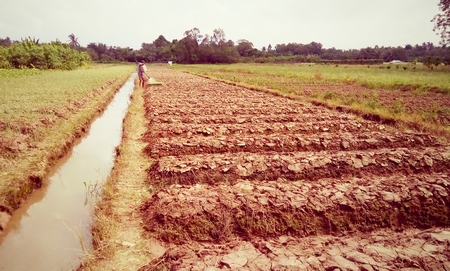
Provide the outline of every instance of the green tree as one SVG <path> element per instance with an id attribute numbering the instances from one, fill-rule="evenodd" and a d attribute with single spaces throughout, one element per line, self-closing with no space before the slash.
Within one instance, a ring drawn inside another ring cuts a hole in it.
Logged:
<path id="1" fill-rule="evenodd" d="M 184 34 L 185 37 L 178 42 L 177 50 L 178 54 L 179 61 L 182 63 L 198 63 L 198 54 L 199 44 L 203 38 L 198 28 L 193 28 L 193 29 L 185 31 Z"/>
<path id="2" fill-rule="evenodd" d="M 0 66 L 3 68 L 16 68 L 57 69 L 71 70 L 84 65 L 88 63 L 90 59 L 87 53 L 78 51 L 73 49 L 67 44 L 56 41 L 49 43 L 40 44 L 38 39 L 25 38 L 20 42 L 14 43 L 10 46 L 6 47 L 0 51 Z"/>
<path id="3" fill-rule="evenodd" d="M 0 38 L 0 46 L 10 46 L 12 43 L 9 37 L 7 37 L 4 39 Z"/>
<path id="4" fill-rule="evenodd" d="M 157 61 L 166 61 L 171 60 L 172 56 L 171 49 L 171 43 L 162 35 L 161 35 L 153 42 L 153 46 L 152 50 L 154 51 L 154 60 Z"/>
<path id="5" fill-rule="evenodd" d="M 170 45 L 170 42 L 166 40 L 166 38 L 162 35 L 161 35 L 152 43 L 158 48 L 164 47 Z"/>
<path id="6" fill-rule="evenodd" d="M 71 48 L 79 48 L 80 46 L 79 41 L 78 43 L 78 38 L 72 33 L 68 36 L 69 38 L 69 44 Z"/>
<path id="7" fill-rule="evenodd" d="M 442 45 L 446 45 L 450 44 L 450 0 L 440 0 L 439 4 L 438 4 L 440 12 L 439 14 L 435 15 L 433 19 L 431 21 L 435 23 L 433 30 L 434 31 L 440 32 L 441 42 Z"/>
<path id="8" fill-rule="evenodd" d="M 0 46 L 0 69 L 4 69 L 11 68 L 11 65 L 9 61 L 8 60 L 8 49 L 4 47 Z"/>
<path id="9" fill-rule="evenodd" d="M 90 56 L 92 60 L 99 61 L 104 61 L 108 58 L 107 55 L 108 47 L 106 44 L 100 43 L 89 43 L 87 46 L 87 51 Z"/>
<path id="10" fill-rule="evenodd" d="M 307 45 L 306 44 L 308 54 L 321 55 L 322 51 L 322 44 L 317 42 L 314 42 L 314 41 Z"/>
<path id="11" fill-rule="evenodd" d="M 238 44 L 236 48 L 240 56 L 245 57 L 250 57 L 254 49 L 254 47 L 253 43 L 247 40 L 243 39 L 239 40 L 238 39 Z"/>
<path id="12" fill-rule="evenodd" d="M 225 37 L 225 33 L 223 29 L 219 28 L 213 30 L 213 34 L 211 38 L 213 44 L 214 43 L 216 45 L 221 45 L 225 43 L 226 41 Z"/>

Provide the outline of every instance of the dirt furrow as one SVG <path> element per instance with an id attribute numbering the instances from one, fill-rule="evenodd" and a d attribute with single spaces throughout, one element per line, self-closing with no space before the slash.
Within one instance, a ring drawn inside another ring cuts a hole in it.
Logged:
<path id="1" fill-rule="evenodd" d="M 410 134 L 395 132 L 371 132 L 354 134 L 349 132 L 341 133 L 334 133 L 325 132 L 317 134 L 303 134 L 275 133 L 267 135 L 235 134 L 230 136 L 206 137 L 202 135 L 198 136 L 165 138 L 154 138 L 154 140 L 150 140 L 145 150 L 148 155 L 154 158 L 166 156 L 191 155 L 202 153 L 268 152 L 324 151 L 359 150 L 369 150 L 381 148 L 410 148 L 438 146 L 437 140 L 430 136 L 418 136 Z"/>
<path id="2" fill-rule="evenodd" d="M 263 134 L 286 133 L 302 133 L 309 134 L 325 132 L 333 133 L 346 132 L 358 133 L 363 132 L 385 130 L 385 126 L 373 122 L 360 120 L 353 120 L 321 121 L 299 122 L 271 122 L 232 124 L 200 124 L 170 123 L 152 123 L 151 129 L 148 130 L 144 136 L 146 140 L 150 141 L 156 138 L 185 137 L 191 137 L 192 135 L 219 136 L 241 134 Z M 412 131 L 407 134 L 413 134 L 420 137 L 423 135 Z"/>
<path id="3" fill-rule="evenodd" d="M 205 115 L 200 112 L 196 115 L 186 115 L 182 114 L 176 115 L 160 115 L 152 117 L 149 121 L 150 124 L 155 123 L 165 123 L 208 124 L 232 124 L 255 123 L 287 122 L 300 122 L 323 121 L 338 121 L 355 119 L 354 116 L 336 113 L 321 116 L 313 113 L 311 114 L 303 114 L 299 115 L 295 114 L 279 114 L 259 115 L 257 114 L 232 116 L 226 115 Z"/>
<path id="4" fill-rule="evenodd" d="M 389 177 L 349 178 L 344 183 L 329 179 L 316 180 L 312 182 L 299 181 L 291 182 L 281 179 L 274 181 L 258 181 L 236 180 L 234 185 L 222 184 L 216 185 L 198 184 L 193 186 L 173 185 L 157 193 L 141 207 L 146 227 L 157 234 L 159 239 L 169 242 L 182 242 L 191 240 L 217 242 L 228 242 L 236 236 L 244 238 L 285 235 L 304 236 L 322 234 L 339 234 L 355 231 L 368 231 L 385 227 L 401 230 L 407 227 L 424 228 L 434 226 L 450 226 L 450 185 L 449 174 L 432 174 L 428 175 L 393 175 Z"/>
<path id="5" fill-rule="evenodd" d="M 333 152 L 325 151 L 319 152 L 265 153 L 245 153 L 203 154 L 179 156 L 171 156 L 161 157 L 148 171 L 149 181 L 161 184 L 171 184 L 175 183 L 184 184 L 229 182 L 241 178 L 260 180 L 273 180 L 279 178 L 285 178 L 289 180 L 307 179 L 312 180 L 331 177 L 340 178 L 352 176 L 383 175 L 398 173 L 409 174 L 423 172 L 447 172 L 450 168 L 450 149 L 446 147 L 438 147 L 434 148 L 412 149 L 401 148 L 397 149 L 381 149 L 366 151 L 343 151 Z"/>
<path id="6" fill-rule="evenodd" d="M 447 261 L 450 257 L 450 231 L 440 228 L 425 230 L 412 229 L 400 232 L 389 230 L 379 230 L 368 234 L 356 233 L 350 237 L 332 236 L 328 235 L 300 238 L 285 235 L 278 238 L 256 238 L 249 240 L 234 240 L 225 244 L 199 243 L 193 243 L 181 245 L 170 244 L 164 255 L 160 257 L 143 267 L 138 271 L 163 270 L 215 270 L 230 269 L 246 271 L 287 270 L 312 271 L 319 270 L 348 270 L 352 271 L 367 270 L 393 271 L 398 270 L 406 271 L 417 270 L 450 270 L 450 265 Z"/>
<path id="7" fill-rule="evenodd" d="M 207 115 L 230 115 L 228 116 L 239 115 L 261 114 L 265 115 L 280 114 L 312 114 L 319 115 L 325 112 L 318 110 L 312 110 L 307 107 L 299 107 L 296 105 L 292 105 L 292 107 L 287 107 L 283 104 L 272 104 L 270 105 L 264 104 L 258 107 L 239 107 L 233 105 L 229 107 L 217 107 L 213 104 L 201 105 L 203 106 L 191 107 L 182 106 L 176 107 L 159 107 L 149 108 L 152 112 L 154 116 L 163 115 L 200 115 L 198 114 Z"/>

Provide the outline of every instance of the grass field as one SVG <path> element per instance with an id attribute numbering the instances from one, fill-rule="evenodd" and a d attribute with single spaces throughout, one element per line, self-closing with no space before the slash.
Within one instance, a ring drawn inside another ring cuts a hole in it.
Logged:
<path id="1" fill-rule="evenodd" d="M 436 131 L 448 133 L 450 123 L 450 68 L 443 66 L 432 70 L 420 65 L 404 64 L 400 65 L 360 66 L 343 66 L 304 64 L 288 64 L 284 65 L 264 64 L 235 64 L 231 65 L 175 65 L 175 69 L 181 70 L 242 85 L 259 89 L 266 89 L 291 96 L 325 104 L 332 107 L 342 106 L 363 114 L 374 114 L 389 119 L 400 120 L 413 126 L 420 125 Z"/>
<path id="2" fill-rule="evenodd" d="M 223 79 L 263 86 L 276 85 L 277 82 L 273 82 L 275 78 L 280 78 L 289 79 L 292 85 L 298 84 L 327 85 L 345 85 L 352 84 L 370 88 L 403 89 L 406 85 L 419 91 L 436 90 L 445 93 L 450 94 L 450 68 L 444 66 L 431 70 L 421 65 L 414 66 L 402 65 L 389 65 L 371 66 L 343 65 L 339 66 L 327 65 L 305 64 L 288 64 L 284 65 L 264 64 L 235 64 L 231 65 L 182 65 L 173 66 L 179 69 L 186 70 Z M 287 82 L 279 80 L 279 86 L 288 86 Z"/>
<path id="3" fill-rule="evenodd" d="M 20 120 L 28 123 L 38 121 L 41 116 L 40 111 L 49 111 L 63 108 L 69 103 L 85 98 L 94 88 L 100 88 L 104 84 L 125 71 L 129 72 L 129 67 L 125 66 L 117 66 L 100 69 L 83 69 L 72 71 L 50 71 L 28 70 L 0 70 L 0 88 L 1 92 L 0 101 L 2 105 L 2 109 L 0 112 L 0 118 L 5 122 Z M 11 132 L 20 132 L 12 130 Z"/>
<path id="4" fill-rule="evenodd" d="M 66 71 L 14 70 L 0 70 L 0 204 L 11 210 L 15 210 L 33 189 L 41 186 L 43 179 L 56 160 L 67 152 L 75 139 L 85 132 L 91 120 L 104 109 L 117 90 L 121 86 L 134 70 L 134 65 L 97 65 L 90 68 Z"/>

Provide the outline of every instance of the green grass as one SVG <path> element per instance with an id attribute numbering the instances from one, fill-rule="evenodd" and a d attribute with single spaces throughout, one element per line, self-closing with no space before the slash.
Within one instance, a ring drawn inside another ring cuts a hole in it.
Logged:
<path id="1" fill-rule="evenodd" d="M 405 71 L 401 66 L 399 69 L 395 68 L 387 69 L 388 65 L 362 66 L 342 65 L 337 67 L 332 65 L 298 64 L 297 65 L 291 64 L 282 65 L 270 64 L 233 64 L 231 65 L 175 65 L 174 68 L 223 79 L 260 86 L 287 86 L 291 84 L 334 85 L 346 85 L 353 84 L 367 87 L 368 88 L 403 89 L 408 86 L 412 89 L 425 90 L 434 89 L 446 94 L 450 94 L 450 68 L 446 67 L 439 67 L 439 69 L 430 70 L 422 65 L 410 66 Z M 411 67 L 416 67 L 415 71 Z"/>
<path id="2" fill-rule="evenodd" d="M 80 100 L 94 89 L 99 89 L 107 82 L 119 76 L 129 76 L 133 68 L 127 65 L 115 66 L 108 65 L 102 68 L 86 69 L 82 69 L 70 71 L 53 71 L 27 70 L 0 70 L 0 119 L 4 122 L 10 122 L 19 121 L 24 124 L 30 124 L 38 122 L 41 118 L 49 115 L 52 110 L 60 110 L 72 102 Z"/>
<path id="3" fill-rule="evenodd" d="M 83 97 L 94 88 L 99 88 L 106 82 L 123 73 L 129 75 L 130 71 L 130 66 L 115 66 L 102 69 L 82 69 L 71 71 L 50 71 L 28 70 L 0 70 L 0 102 L 2 105 L 0 113 L 0 118 L 4 119 L 16 114 L 28 116 L 33 113 L 31 110 L 36 108 L 45 109 L 56 107 L 71 100 L 77 100 Z"/>

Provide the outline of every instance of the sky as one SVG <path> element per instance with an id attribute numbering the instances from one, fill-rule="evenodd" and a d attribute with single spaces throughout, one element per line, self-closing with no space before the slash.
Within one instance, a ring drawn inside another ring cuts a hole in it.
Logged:
<path id="1" fill-rule="evenodd" d="M 424 42 L 432 42 L 438 46 L 440 38 L 432 30 L 434 24 L 430 21 L 439 11 L 438 6 L 439 0 L 255 0 L 38 0 L 0 0 L 0 38 L 10 37 L 13 41 L 28 37 L 39 39 L 43 42 L 49 42 L 57 39 L 65 43 L 69 40 L 68 35 L 72 33 L 77 37 L 80 44 L 85 46 L 91 42 L 136 49 L 140 49 L 142 42 L 151 43 L 161 35 L 170 41 L 183 38 L 184 31 L 197 27 L 202 35 L 212 34 L 214 29 L 222 28 L 226 39 L 236 42 L 241 39 L 251 41 L 256 49 L 260 49 L 264 46 L 286 43 L 298 43 L 307 44 L 313 41 L 322 43 L 323 48 L 352 49 L 379 46 L 400 46 L 420 44 Z"/>

